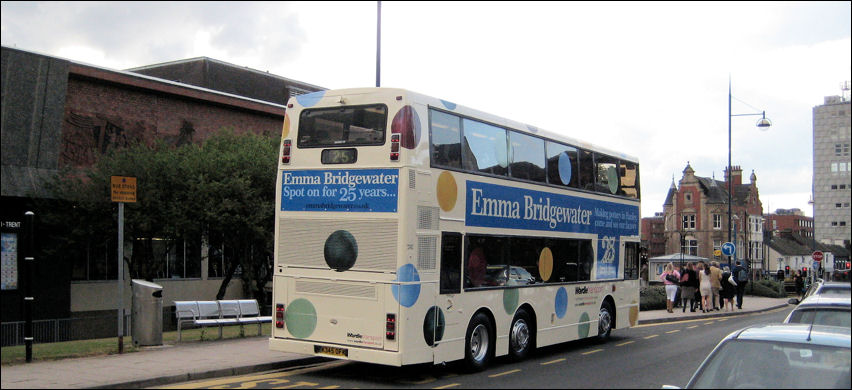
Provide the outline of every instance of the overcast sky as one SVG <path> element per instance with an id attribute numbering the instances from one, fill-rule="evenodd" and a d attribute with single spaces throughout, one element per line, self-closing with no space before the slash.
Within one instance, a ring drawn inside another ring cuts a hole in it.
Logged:
<path id="1" fill-rule="evenodd" d="M 765 213 L 780 208 L 798 208 L 813 216 L 809 200 L 812 183 L 812 110 L 828 96 L 841 94 L 840 83 L 851 80 L 850 2 L 756 3 L 533 3 L 415 3 L 382 1 L 381 86 L 409 89 L 617 150 L 640 158 L 643 218 L 659 212 L 673 177 L 678 182 L 688 161 L 699 176 L 723 179 L 727 163 L 728 79 L 732 79 L 734 114 L 764 111 L 774 125 L 765 133 L 754 126 L 759 117 L 735 117 L 732 121 L 732 164 L 742 166 L 745 182 L 753 169 L 756 175 Z M 376 34 L 376 2 L 188 3 L 129 2 L 41 3 L 2 1 L 2 45 L 70 59 L 109 68 L 121 69 L 204 56 L 332 89 L 375 86 Z"/>

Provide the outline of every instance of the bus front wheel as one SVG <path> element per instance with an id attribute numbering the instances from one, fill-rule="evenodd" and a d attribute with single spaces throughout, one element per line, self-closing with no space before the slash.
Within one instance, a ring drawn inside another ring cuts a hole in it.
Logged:
<path id="1" fill-rule="evenodd" d="M 478 313 L 472 319 L 467 329 L 465 347 L 465 361 L 467 368 L 471 371 L 481 371 L 486 368 L 494 354 L 494 346 L 492 340 L 491 333 L 493 328 L 489 319 L 484 313 Z"/>

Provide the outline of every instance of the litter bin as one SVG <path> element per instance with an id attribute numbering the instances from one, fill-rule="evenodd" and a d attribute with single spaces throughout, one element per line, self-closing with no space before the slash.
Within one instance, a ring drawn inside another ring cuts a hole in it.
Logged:
<path id="1" fill-rule="evenodd" d="M 138 280 L 134 279 L 132 282 L 132 315 L 131 319 L 132 325 L 131 330 L 134 347 L 143 346 L 162 345 L 163 310 L 162 297 L 163 286 L 143 280 Z"/>

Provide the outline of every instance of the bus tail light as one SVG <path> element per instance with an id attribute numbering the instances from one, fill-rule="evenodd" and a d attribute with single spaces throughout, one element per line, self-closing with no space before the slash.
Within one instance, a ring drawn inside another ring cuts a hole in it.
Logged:
<path id="1" fill-rule="evenodd" d="M 396 325 L 395 314 L 388 313 L 386 317 L 386 338 L 389 340 L 394 340 L 396 332 Z"/>
<path id="2" fill-rule="evenodd" d="M 400 147 L 400 134 L 391 134 L 391 146 L 390 161 L 398 161 L 400 155 L 399 151 Z"/>
<path id="3" fill-rule="evenodd" d="M 291 140 L 288 139 L 283 141 L 282 155 L 281 160 L 283 164 L 289 164 L 291 159 Z"/>
<path id="4" fill-rule="evenodd" d="M 275 324 L 276 328 L 284 328 L 284 311 L 285 309 L 283 304 L 276 304 L 276 313 L 275 315 L 276 319 Z"/>

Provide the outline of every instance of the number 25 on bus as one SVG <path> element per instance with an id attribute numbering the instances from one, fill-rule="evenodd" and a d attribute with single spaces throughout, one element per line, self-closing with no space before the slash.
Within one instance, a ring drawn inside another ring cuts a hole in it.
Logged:
<path id="1" fill-rule="evenodd" d="M 277 179 L 275 266 L 273 282 L 274 321 L 270 349 L 397 366 L 427 362 L 440 363 L 461 360 L 472 370 L 483 370 L 495 356 L 526 357 L 534 348 L 590 337 L 607 339 L 611 331 L 636 325 L 639 309 L 639 172 L 637 158 L 439 99 L 399 89 L 373 88 L 322 91 L 290 98 L 286 109 Z"/>

